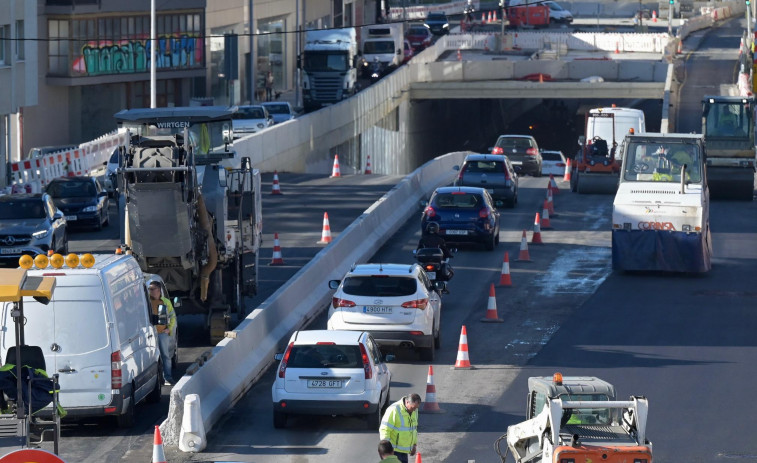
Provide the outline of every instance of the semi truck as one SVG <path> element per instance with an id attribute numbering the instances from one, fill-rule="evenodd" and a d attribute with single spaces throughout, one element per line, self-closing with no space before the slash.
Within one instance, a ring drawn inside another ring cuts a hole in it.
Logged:
<path id="1" fill-rule="evenodd" d="M 621 163 L 619 146 L 627 133 L 631 132 L 639 134 L 644 133 L 646 129 L 644 112 L 640 109 L 617 107 L 613 106 L 592 109 L 587 112 L 585 118 L 585 134 L 578 138 L 579 150 L 575 157 L 571 175 L 571 190 L 580 194 L 585 193 L 597 193 L 614 194 L 617 188 Z"/>
<path id="2" fill-rule="evenodd" d="M 614 270 L 683 272 L 696 273 L 706 272 L 711 269 L 712 245 L 709 223 L 709 196 L 704 137 L 700 134 L 674 134 L 648 133 L 643 135 L 627 135 L 624 144 L 623 160 L 619 187 L 613 203 L 612 224 L 612 264 Z"/>
<path id="3" fill-rule="evenodd" d="M 135 257 L 142 271 L 159 275 L 172 295 L 180 297 L 181 303 L 176 309 L 178 314 L 204 313 L 212 344 L 220 341 L 228 329 L 231 315 L 235 312 L 240 319 L 245 315 L 244 297 L 253 297 L 257 292 L 259 251 L 262 232 L 262 208 L 259 171 L 251 168 L 249 158 L 240 156 L 232 148 L 233 138 L 232 111 L 224 107 L 177 107 L 123 110 L 115 115 L 118 124 L 129 130 L 128 144 L 121 147 L 117 172 L 119 194 L 119 215 L 122 219 L 121 238 L 124 250 Z"/>
<path id="4" fill-rule="evenodd" d="M 724 198 L 752 200 L 754 191 L 755 156 L 754 115 L 754 96 L 704 96 L 702 103 L 702 130 L 707 151 L 706 160 L 710 187 L 714 198 Z"/>
<path id="5" fill-rule="evenodd" d="M 303 55 L 300 61 L 303 72 L 302 76 L 303 104 L 305 111 L 309 112 L 331 104 L 337 103 L 355 94 L 357 90 L 357 78 L 358 46 L 355 28 L 343 28 L 324 30 L 307 30 L 306 34 Z"/>
<path id="6" fill-rule="evenodd" d="M 390 23 L 380 25 L 366 26 L 363 28 L 361 36 L 362 37 L 361 50 L 362 54 L 361 67 L 361 76 L 368 79 L 374 71 L 372 64 L 377 61 L 379 65 L 379 72 L 381 77 L 393 71 L 402 64 L 404 57 L 403 49 L 404 47 L 404 40 L 403 23 Z"/>
<path id="7" fill-rule="evenodd" d="M 584 376 L 563 377 L 559 372 L 551 377 L 533 377 L 528 380 L 529 389 L 526 421 L 507 427 L 507 433 L 497 440 L 495 448 L 502 462 L 506 462 L 508 450 L 512 455 L 516 463 L 561 463 L 570 461 L 620 463 L 631 462 L 652 463 L 652 443 L 646 438 L 646 423 L 648 412 L 648 400 L 640 396 L 632 396 L 626 401 L 616 400 L 614 386 L 600 378 Z M 501 452 L 500 444 L 504 439 L 507 444 L 507 451 Z"/>

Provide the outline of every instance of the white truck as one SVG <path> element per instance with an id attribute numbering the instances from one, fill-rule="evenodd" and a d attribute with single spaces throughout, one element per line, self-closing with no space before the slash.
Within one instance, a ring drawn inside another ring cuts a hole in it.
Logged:
<path id="1" fill-rule="evenodd" d="M 302 76 L 303 104 L 306 113 L 328 105 L 336 103 L 353 95 L 357 90 L 357 72 L 358 46 L 355 28 L 344 28 L 327 30 L 306 30 L 306 37 L 301 65 L 303 72 Z"/>
<path id="2" fill-rule="evenodd" d="M 361 40 L 362 64 L 361 68 L 362 77 L 369 78 L 374 71 L 372 64 L 377 60 L 379 64 L 381 77 L 391 72 L 401 65 L 404 57 L 403 49 L 404 45 L 404 28 L 402 23 L 391 23 L 363 27 Z"/>
<path id="3" fill-rule="evenodd" d="M 703 134 L 675 134 L 647 133 L 642 135 L 627 135 L 623 145 L 623 159 L 619 187 L 613 203 L 612 226 L 612 261 L 614 270 L 628 270 L 682 272 L 707 272 L 711 269 L 712 246 L 709 224 L 709 193 L 705 164 L 706 155 Z"/>

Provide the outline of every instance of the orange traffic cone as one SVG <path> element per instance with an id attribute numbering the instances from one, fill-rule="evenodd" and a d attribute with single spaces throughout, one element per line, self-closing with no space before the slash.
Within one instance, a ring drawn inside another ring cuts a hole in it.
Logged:
<path id="1" fill-rule="evenodd" d="M 531 244 L 543 244 L 541 235 L 540 222 L 540 214 L 537 212 L 535 216 L 533 232 Z"/>
<path id="2" fill-rule="evenodd" d="M 487 22 L 490 23 L 494 22 L 493 21 L 492 13 L 493 12 L 489 11 Z"/>
<path id="3" fill-rule="evenodd" d="M 463 324 L 461 332 L 457 357 L 454 369 L 471 369 L 473 368 L 470 363 L 468 352 L 467 333 L 466 326 Z"/>
<path id="4" fill-rule="evenodd" d="M 457 60 L 460 61 L 462 60 L 462 54 L 460 49 L 458 49 L 457 52 Z"/>
<path id="5" fill-rule="evenodd" d="M 483 24 L 487 24 L 486 16 L 486 12 L 482 12 L 481 23 Z"/>
<path id="6" fill-rule="evenodd" d="M 280 188 L 279 179 L 277 173 L 275 170 L 273 180 L 272 190 L 271 194 L 275 194 L 279 195 L 283 193 L 281 192 Z"/>
<path id="7" fill-rule="evenodd" d="M 487 306 L 487 311 L 485 317 L 480 320 L 483 322 L 503 322 L 504 320 L 498 317 L 496 304 L 496 300 L 494 284 L 493 283 L 490 285 L 490 289 L 489 296 Z"/>
<path id="8" fill-rule="evenodd" d="M 571 180 L 571 166 L 572 162 L 570 158 L 568 158 L 567 161 L 565 169 L 563 181 L 570 182 Z"/>
<path id="9" fill-rule="evenodd" d="M 676 53 L 678 54 L 682 54 L 682 40 L 679 39 L 678 41 Z"/>
<path id="10" fill-rule="evenodd" d="M 163 443 L 160 431 L 159 426 L 155 426 L 154 437 L 154 445 L 153 450 L 152 463 L 165 463 L 167 462 L 164 451 Z"/>
<path id="11" fill-rule="evenodd" d="M 367 155 L 366 166 L 364 172 L 364 174 L 372 174 L 372 169 L 371 165 L 370 154 Z"/>
<path id="12" fill-rule="evenodd" d="M 272 260 L 269 265 L 284 265 L 283 259 L 279 242 L 278 233 L 274 233 L 274 244 Z"/>
<path id="13" fill-rule="evenodd" d="M 657 13 L 654 9 L 652 12 L 652 20 L 653 22 L 657 22 Z"/>
<path id="14" fill-rule="evenodd" d="M 616 41 L 616 46 L 615 53 L 618 54 L 620 53 L 619 48 L 619 43 L 620 42 Z"/>
<path id="15" fill-rule="evenodd" d="M 327 212 L 324 212 L 323 226 L 322 231 L 322 235 L 321 240 L 316 243 L 320 244 L 328 244 L 332 241 L 329 221 Z"/>
<path id="16" fill-rule="evenodd" d="M 544 229 L 549 229 L 553 228 L 551 226 L 547 201 L 546 199 L 544 202 L 541 220 L 541 228 Z"/>
<path id="17" fill-rule="evenodd" d="M 339 163 L 338 159 L 338 155 L 335 155 L 334 160 L 333 168 L 332 171 L 331 178 L 337 177 L 341 177 Z"/>
<path id="18" fill-rule="evenodd" d="M 544 83 L 544 74 L 540 73 L 539 74 L 539 83 Z"/>
<path id="19" fill-rule="evenodd" d="M 493 22 L 497 22 L 497 13 L 495 9 L 493 12 Z"/>
<path id="20" fill-rule="evenodd" d="M 433 369 L 432 365 L 429 365 L 427 380 L 426 397 L 423 403 L 423 407 L 421 411 L 424 413 L 443 413 L 443 411 L 440 407 L 437 401 L 436 396 L 436 392 L 433 375 Z"/>
<path id="21" fill-rule="evenodd" d="M 545 202 L 546 206 L 549 210 L 550 216 L 556 216 L 554 209 L 554 203 L 553 198 L 552 191 L 548 186 L 545 196 Z"/>
<path id="22" fill-rule="evenodd" d="M 553 174 L 550 174 L 549 181 L 549 185 L 553 195 L 556 195 L 560 193 L 560 191 Z"/>
<path id="23" fill-rule="evenodd" d="M 519 255 L 517 260 L 520 261 L 527 262 L 531 261 L 529 253 L 526 232 L 524 228 L 522 236 Z"/>
<path id="24" fill-rule="evenodd" d="M 416 452 L 416 456 L 415 463 L 422 463 L 422 459 L 421 454 L 420 452 Z"/>
<path id="25" fill-rule="evenodd" d="M 506 251 L 504 254 L 504 256 L 501 274 L 500 281 L 500 286 L 505 286 L 509 287 L 512 286 L 509 263 L 509 253 Z"/>

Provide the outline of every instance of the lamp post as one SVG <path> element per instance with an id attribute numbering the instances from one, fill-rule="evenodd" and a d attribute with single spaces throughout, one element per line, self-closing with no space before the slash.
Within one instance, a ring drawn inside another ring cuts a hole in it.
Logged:
<path id="1" fill-rule="evenodd" d="M 669 0 L 669 5 L 668 26 L 668 34 L 671 38 L 672 36 L 672 26 L 673 14 L 674 4 L 675 0 Z"/>
<path id="2" fill-rule="evenodd" d="M 150 13 L 151 17 L 150 34 L 150 108 L 156 108 L 156 66 L 157 68 L 156 59 L 156 13 L 155 0 L 151 0 L 151 9 Z"/>

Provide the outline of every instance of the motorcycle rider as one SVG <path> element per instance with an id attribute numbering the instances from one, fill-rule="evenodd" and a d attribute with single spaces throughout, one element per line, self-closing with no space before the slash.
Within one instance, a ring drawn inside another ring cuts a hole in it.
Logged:
<path id="1" fill-rule="evenodd" d="M 429 222 L 426 226 L 426 230 L 419 241 L 417 249 L 426 248 L 437 248 L 441 249 L 445 260 L 451 258 L 452 254 L 446 244 L 445 240 L 438 234 L 439 230 L 439 225 L 435 222 Z M 441 264 L 440 272 L 443 277 L 438 279 L 442 281 L 449 281 L 455 273 L 447 262 L 443 261 Z"/>

